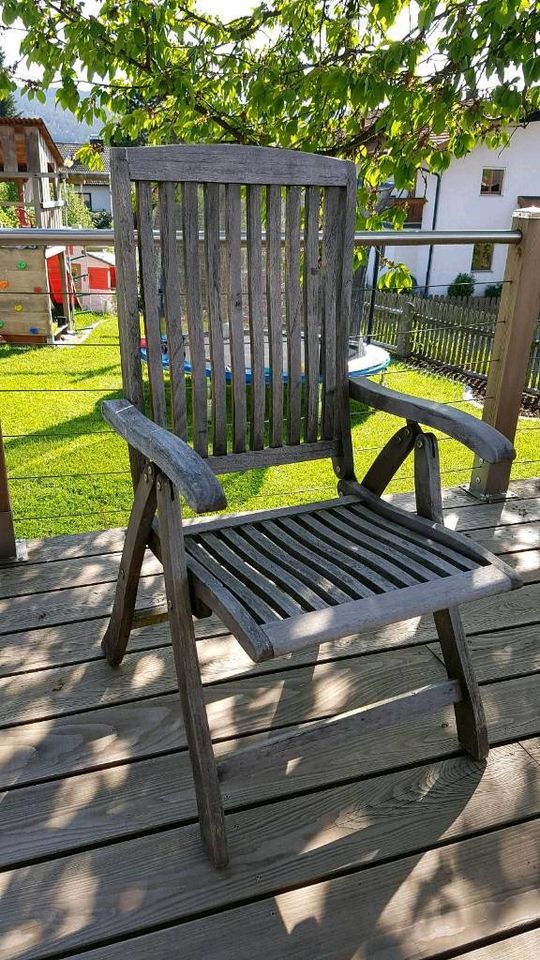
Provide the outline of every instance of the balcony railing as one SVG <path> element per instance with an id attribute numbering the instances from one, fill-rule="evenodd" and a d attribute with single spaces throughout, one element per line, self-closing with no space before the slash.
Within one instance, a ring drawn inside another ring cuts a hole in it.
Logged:
<path id="1" fill-rule="evenodd" d="M 540 272 L 537 267 L 540 245 L 540 211 L 518 210 L 509 230 L 427 231 L 418 230 L 362 232 L 356 233 L 356 245 L 368 247 L 472 244 L 484 241 L 507 245 L 508 251 L 501 299 L 489 356 L 485 356 L 486 396 L 482 413 L 483 419 L 501 429 L 511 440 L 515 439 L 534 335 L 538 318 L 540 294 Z M 92 404 L 97 410 L 101 397 L 121 390 L 118 337 L 101 340 L 65 342 L 65 357 L 76 355 L 109 357 L 112 348 L 115 356 L 115 367 L 104 365 L 111 371 L 106 388 L 89 381 L 82 364 L 79 378 L 68 386 L 65 371 L 66 361 L 58 370 L 58 386 L 43 388 L 38 374 L 34 373 L 26 379 L 24 388 L 14 387 L 6 379 L 0 389 L 3 394 L 18 393 L 20 403 L 40 403 L 55 405 L 66 393 L 78 399 L 83 393 L 96 399 Z M 46 229 L 0 230 L 0 247 L 74 245 L 100 249 L 114 244 L 114 230 Z M 40 457 L 28 458 L 28 472 L 11 476 L 12 483 L 57 484 L 54 504 L 60 503 L 59 489 L 64 493 L 65 518 L 86 515 L 75 511 L 69 497 L 77 498 L 72 488 L 85 473 L 71 470 L 68 455 L 65 467 L 59 472 L 44 474 L 37 467 Z M 510 465 L 490 465 L 475 459 L 468 489 L 479 495 L 491 496 L 504 495 L 510 478 Z M 15 549 L 12 518 L 7 491 L 7 471 L 0 455 L 0 553 L 5 557 L 13 556 Z M 79 436 L 93 442 L 96 434 L 108 433 L 105 426 L 93 429 L 90 437 L 82 417 L 79 431 L 74 414 L 69 421 L 68 437 Z M 100 524 L 111 526 L 107 518 L 126 520 L 115 501 L 99 509 Z M 125 485 L 129 483 L 128 472 L 118 468 L 123 464 L 104 462 L 98 475 L 119 477 Z M 386 375 L 391 385 L 399 389 L 403 369 L 390 369 Z M 44 429 L 30 436 L 30 442 L 46 443 L 50 432 Z M 5 432 L 7 441 L 25 442 L 11 424 Z M 538 460 L 532 458 L 526 461 L 529 477 L 538 472 Z M 470 468 L 451 466 L 452 476 L 457 472 L 470 473 Z M 359 454 L 376 448 L 375 437 L 371 446 L 357 449 Z M 34 518 L 15 515 L 15 525 Z M 39 350 L 58 350 L 54 344 L 45 344 Z M 540 430 L 533 420 L 526 431 Z M 46 510 L 36 521 L 50 516 Z M 467 404 L 465 399 L 451 402 Z M 53 437 L 62 436 L 57 430 Z"/>

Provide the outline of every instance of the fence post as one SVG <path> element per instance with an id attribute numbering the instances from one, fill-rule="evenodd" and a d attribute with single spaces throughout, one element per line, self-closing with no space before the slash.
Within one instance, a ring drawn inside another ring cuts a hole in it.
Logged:
<path id="1" fill-rule="evenodd" d="M 495 427 L 513 442 L 515 438 L 523 391 L 525 387 L 531 345 L 540 310 L 540 208 L 525 208 L 513 212 L 512 229 L 522 231 L 521 243 L 511 245 L 508 249 L 503 286 L 494 334 L 486 387 L 486 395 L 482 419 Z M 487 497 L 505 494 L 508 488 L 512 463 L 490 464 L 475 456 L 469 490 L 474 496 Z"/>
<path id="2" fill-rule="evenodd" d="M 17 559 L 17 547 L 15 536 L 12 514 L 10 506 L 7 478 L 7 472 L 4 451 L 2 431 L 0 423 L 0 561 L 13 560 Z"/>
<path id="3" fill-rule="evenodd" d="M 412 348 L 412 330 L 415 313 L 413 302 L 406 301 L 403 305 L 401 313 L 398 320 L 395 355 L 400 358 L 405 359 L 410 356 Z"/>

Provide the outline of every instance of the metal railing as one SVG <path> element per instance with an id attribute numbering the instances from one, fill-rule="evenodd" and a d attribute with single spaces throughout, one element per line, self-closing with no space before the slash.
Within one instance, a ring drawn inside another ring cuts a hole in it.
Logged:
<path id="1" fill-rule="evenodd" d="M 359 246 L 404 246 L 472 244 L 486 242 L 497 244 L 518 244 L 521 239 L 521 230 L 480 230 L 458 231 L 450 230 L 428 231 L 427 230 L 409 230 L 360 231 L 355 233 L 355 244 Z M 112 246 L 114 242 L 114 229 L 101 230 L 76 228 L 47 229 L 21 228 L 19 229 L 0 229 L 0 246 L 19 246 L 23 245 L 42 246 L 57 245 Z M 159 244 L 159 232 L 154 230 L 154 239 Z M 177 240 L 182 241 L 182 232 L 177 231 Z M 225 234 L 221 233 L 221 240 L 225 242 Z M 199 238 L 204 239 L 202 231 Z M 263 243 L 266 238 L 263 231 Z M 246 241 L 245 234 L 242 240 Z"/>

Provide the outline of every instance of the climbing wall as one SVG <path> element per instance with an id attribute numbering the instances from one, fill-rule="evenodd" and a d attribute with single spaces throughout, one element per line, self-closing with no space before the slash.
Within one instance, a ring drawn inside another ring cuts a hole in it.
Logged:
<path id="1" fill-rule="evenodd" d="M 0 336 L 6 341 L 16 343 L 41 343 L 49 341 L 53 338 L 54 331 L 49 293 L 45 253 L 42 248 L 21 248 L 14 249 L 0 248 Z"/>

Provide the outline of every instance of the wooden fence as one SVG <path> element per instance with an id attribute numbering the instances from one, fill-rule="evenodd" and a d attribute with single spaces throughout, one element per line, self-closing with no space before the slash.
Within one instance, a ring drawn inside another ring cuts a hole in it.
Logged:
<path id="1" fill-rule="evenodd" d="M 377 290 L 373 318 L 372 339 L 403 359 L 412 358 L 476 377 L 486 378 L 489 370 L 497 313 L 486 309 L 484 297 L 479 309 L 473 298 L 464 303 L 446 298 L 423 298 Z M 530 352 L 525 392 L 532 395 L 540 395 L 540 318 Z M 370 304 L 367 295 L 362 305 L 354 305 L 363 312 L 359 327 L 363 335 L 367 334 Z"/>

